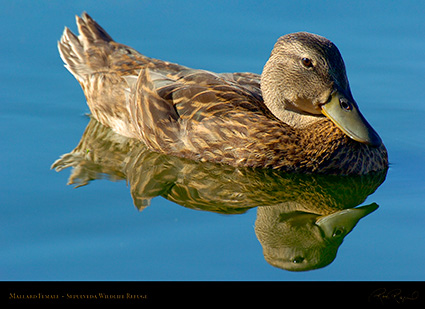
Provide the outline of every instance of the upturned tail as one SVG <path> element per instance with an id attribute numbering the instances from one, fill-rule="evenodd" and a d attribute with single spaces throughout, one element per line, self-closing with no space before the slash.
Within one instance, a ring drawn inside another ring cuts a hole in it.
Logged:
<path id="1" fill-rule="evenodd" d="M 58 43 L 58 47 L 60 55 L 65 64 L 65 67 L 74 75 L 77 80 L 81 83 L 85 80 L 87 76 L 103 69 L 109 66 L 108 61 L 108 54 L 112 51 L 113 47 L 108 43 L 113 42 L 113 40 L 110 35 L 95 21 L 86 13 L 84 12 L 81 17 L 76 16 L 76 22 L 78 27 L 79 35 L 78 37 L 66 27 L 60 40 Z M 93 49 L 92 46 L 97 46 L 98 48 Z"/>

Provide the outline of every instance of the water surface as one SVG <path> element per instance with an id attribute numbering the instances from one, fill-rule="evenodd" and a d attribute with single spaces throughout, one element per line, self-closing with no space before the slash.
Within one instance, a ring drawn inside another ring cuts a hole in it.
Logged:
<path id="1" fill-rule="evenodd" d="M 425 280 L 425 239 L 424 164 L 425 142 L 423 78 L 425 41 L 424 4 L 418 1 L 389 2 L 371 1 L 286 2 L 218 1 L 207 3 L 152 1 L 124 1 L 117 5 L 112 1 L 105 1 L 101 8 L 97 2 L 4 1 L 0 15 L 3 32 L 0 56 L 1 177 L 0 182 L 1 232 L 0 275 L 1 280 L 306 280 Z M 387 173 L 375 179 L 353 179 L 344 184 L 341 180 L 246 172 L 238 173 L 231 169 L 217 169 L 209 165 L 199 165 L 144 152 L 89 120 L 83 93 L 74 79 L 63 67 L 55 46 L 65 25 L 76 31 L 74 15 L 86 10 L 118 41 L 133 47 L 146 55 L 216 72 L 245 71 L 260 73 L 278 36 L 295 31 L 310 31 L 327 37 L 336 43 L 344 57 L 353 94 L 368 120 L 380 134 L 388 149 L 391 165 Z M 303 257 L 318 261 L 314 270 L 294 271 L 275 262 L 265 236 L 276 232 L 272 222 L 283 222 L 281 245 L 291 252 L 292 266 L 301 264 L 299 241 L 292 241 L 299 232 L 311 231 L 309 221 L 333 214 L 347 229 L 331 246 L 323 237 L 309 248 L 320 248 L 320 254 L 303 251 Z M 76 148 L 86 130 L 92 130 L 88 147 L 83 147 L 60 166 L 71 166 L 59 172 L 49 169 L 54 161 Z M 95 139 L 98 133 L 118 146 L 113 151 Z M 90 155 L 94 148 L 108 159 L 100 162 Z M 345 217 L 344 210 L 357 208 L 361 215 Z M 136 151 L 144 156 L 125 156 L 122 149 Z M 124 158 L 131 162 L 126 165 L 118 164 Z M 75 185 L 66 185 L 71 175 Z M 292 229 L 295 221 L 301 229 Z"/>

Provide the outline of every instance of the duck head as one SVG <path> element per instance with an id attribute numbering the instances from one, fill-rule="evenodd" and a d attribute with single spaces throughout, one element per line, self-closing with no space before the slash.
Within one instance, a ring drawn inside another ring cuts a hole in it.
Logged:
<path id="1" fill-rule="evenodd" d="M 276 267 L 292 271 L 304 271 L 321 268 L 331 264 L 336 257 L 337 252 L 345 237 L 352 231 L 359 221 L 377 209 L 378 205 L 374 203 L 364 206 L 339 210 L 323 215 L 315 213 L 299 211 L 287 211 L 293 204 L 289 203 L 271 206 L 265 206 L 257 208 L 257 219 L 255 225 L 255 232 L 263 248 L 263 253 L 265 258 L 268 263 Z"/>
<path id="2" fill-rule="evenodd" d="M 348 136 L 352 139 L 376 147 L 382 144 L 379 136 L 361 113 L 352 95 L 346 73 L 345 65 L 338 49 L 332 42 L 325 38 L 317 35 L 305 32 L 299 32 L 280 37 L 276 43 L 270 57 L 265 66 L 261 78 L 261 88 L 265 103 L 276 117 L 295 128 L 302 128 L 313 122 L 318 121 L 325 115 Z"/>

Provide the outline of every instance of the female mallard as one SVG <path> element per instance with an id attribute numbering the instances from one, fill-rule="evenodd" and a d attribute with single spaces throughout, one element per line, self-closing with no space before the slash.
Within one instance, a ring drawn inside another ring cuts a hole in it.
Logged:
<path id="1" fill-rule="evenodd" d="M 60 54 L 68 69 L 82 85 L 91 113 L 98 121 L 123 135 L 141 140 L 152 150 L 190 159 L 242 166 L 269 168 L 308 173 L 351 174 L 362 174 L 385 169 L 388 164 L 387 152 L 379 136 L 364 118 L 352 96 L 346 75 L 344 63 L 336 45 L 321 36 L 303 32 L 285 35 L 278 39 L 261 75 L 250 73 L 224 73 L 218 74 L 203 70 L 195 70 L 179 65 L 147 57 L 124 45 L 117 43 L 87 14 L 83 13 L 81 18 L 76 16 L 79 34 L 78 38 L 66 27 L 58 45 Z"/>

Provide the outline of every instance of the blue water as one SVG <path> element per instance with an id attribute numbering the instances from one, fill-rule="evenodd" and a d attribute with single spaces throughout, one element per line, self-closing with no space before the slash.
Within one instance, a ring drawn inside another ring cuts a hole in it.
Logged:
<path id="1" fill-rule="evenodd" d="M 0 102 L 0 176 L 0 280 L 299 280 L 425 280 L 425 166 L 425 113 L 424 96 L 425 3 L 418 1 L 217 1 L 201 2 L 199 1 L 103 1 L 101 6 L 98 1 L 1 1 Z M 216 72 L 245 71 L 260 73 L 277 38 L 286 33 L 304 30 L 323 35 L 335 42 L 344 57 L 353 94 L 368 120 L 380 134 L 388 149 L 391 163 L 385 182 L 359 206 L 377 202 L 379 208 L 361 220 L 340 246 L 335 260 L 325 267 L 303 272 L 294 272 L 271 266 L 265 259 L 262 246 L 254 230 L 258 209 L 254 207 L 241 214 L 230 215 L 184 207 L 162 197 L 155 197 L 142 212 L 135 208 L 127 181 L 96 180 L 81 188 L 66 185 L 72 169 L 56 172 L 50 169 L 52 163 L 77 145 L 89 121 L 85 115 L 88 111 L 83 94 L 74 78 L 65 70 L 55 47 L 65 25 L 76 31 L 74 15 L 87 11 L 118 41 L 131 46 L 146 55 Z"/>

